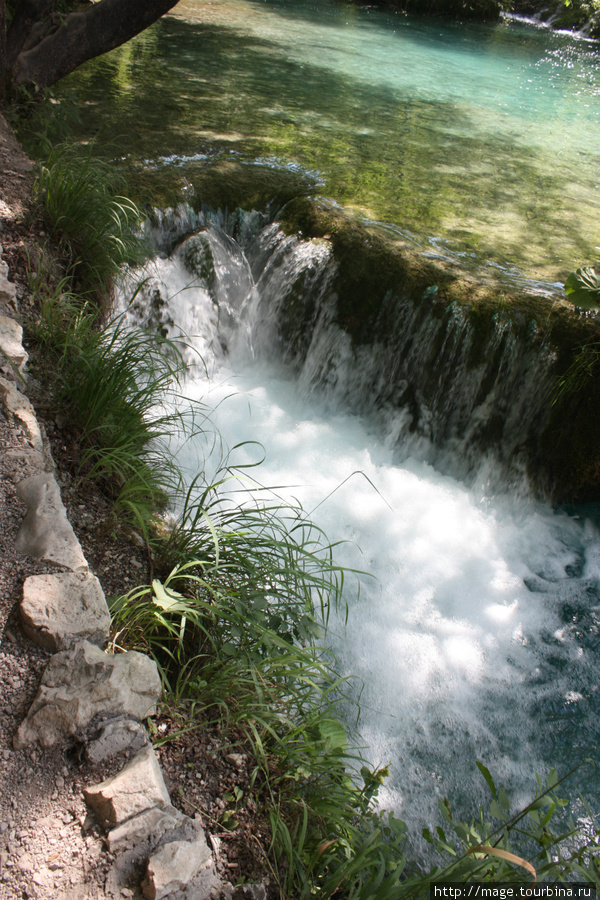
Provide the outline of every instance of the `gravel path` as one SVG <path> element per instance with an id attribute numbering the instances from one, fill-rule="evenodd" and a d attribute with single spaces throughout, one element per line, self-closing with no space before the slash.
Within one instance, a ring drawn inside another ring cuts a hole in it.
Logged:
<path id="1" fill-rule="evenodd" d="M 106 897 L 142 897 L 139 887 L 142 872 L 133 867 L 123 875 L 123 862 L 107 852 L 101 830 L 83 804 L 82 786 L 101 781 L 116 770 L 115 764 L 96 767 L 81 761 L 75 745 L 14 751 L 12 740 L 35 694 L 50 654 L 33 644 L 21 631 L 18 614 L 23 582 L 29 575 L 61 570 L 21 555 L 13 544 L 25 512 L 14 487 L 30 474 L 26 457 L 27 437 L 19 427 L 5 417 L 0 404 L 0 900 L 95 900 Z M 222 738 L 218 723 L 186 732 L 184 737 L 165 743 L 157 750 L 172 803 L 189 816 L 198 816 L 211 839 L 223 881 L 264 880 L 264 850 L 270 837 L 259 799 L 260 778 L 250 786 L 251 761 L 238 734 Z M 98 576 L 106 595 L 119 594 L 148 580 L 148 564 L 143 551 L 113 524 L 109 502 L 91 485 L 72 478 L 67 465 L 73 448 L 67 448 L 62 439 L 60 418 L 43 392 L 30 377 L 26 391 L 50 442 L 62 498 L 92 572 Z M 0 313 L 24 322 L 32 312 L 26 277 L 26 266 L 46 237 L 29 212 L 34 167 L 24 156 L 4 118 L 0 115 L 0 243 L 11 281 L 18 285 L 14 309 L 0 303 Z M 163 740 L 187 723 L 178 712 L 162 708 L 152 724 L 152 731 Z M 235 812 L 240 825 L 233 831 L 217 824 L 226 806 L 223 795 L 238 786 L 245 800 Z M 15 380 L 11 367 L 0 358 L 0 375 Z M 257 894 L 238 895 L 267 897 L 262 886 Z M 270 898 L 279 895 L 273 886 L 267 893 Z"/>

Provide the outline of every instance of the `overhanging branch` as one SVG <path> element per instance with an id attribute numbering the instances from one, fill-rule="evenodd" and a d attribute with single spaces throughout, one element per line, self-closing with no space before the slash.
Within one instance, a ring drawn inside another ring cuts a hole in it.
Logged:
<path id="1" fill-rule="evenodd" d="M 83 10 L 71 13 L 65 17 L 58 29 L 49 34 L 33 47 L 22 52 L 18 55 L 14 69 L 14 80 L 16 84 L 33 83 L 42 88 L 51 85 L 86 61 L 109 51 L 124 43 L 145 29 L 176 5 L 177 0 L 101 0 Z M 27 0 L 28 3 L 47 3 L 51 0 Z"/>

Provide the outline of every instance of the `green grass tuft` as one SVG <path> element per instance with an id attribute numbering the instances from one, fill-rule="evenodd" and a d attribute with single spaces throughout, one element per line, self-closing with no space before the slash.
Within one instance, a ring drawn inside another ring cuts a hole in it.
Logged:
<path id="1" fill-rule="evenodd" d="M 139 233 L 141 214 L 136 204 L 124 196 L 125 184 L 114 163 L 94 156 L 93 147 L 81 147 L 65 144 L 52 149 L 35 182 L 35 193 L 51 237 L 58 244 L 66 270 L 78 292 L 88 296 L 104 299 L 122 266 L 141 262 L 145 255 L 145 248 Z"/>

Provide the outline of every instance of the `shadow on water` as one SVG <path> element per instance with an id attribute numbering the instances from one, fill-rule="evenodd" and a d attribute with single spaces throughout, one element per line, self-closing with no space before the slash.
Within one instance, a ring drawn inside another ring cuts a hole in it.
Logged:
<path id="1" fill-rule="evenodd" d="M 590 235 L 590 225 L 567 201 L 567 188 L 573 172 L 550 165 L 541 147 L 523 147 L 518 135 L 480 128 L 476 110 L 454 103 L 338 72 L 319 63 L 286 57 L 277 41 L 218 25 L 166 17 L 130 44 L 82 68 L 61 84 L 58 99 L 73 102 L 79 110 L 79 136 L 96 135 L 97 143 L 117 144 L 118 154 L 139 160 L 218 153 L 290 161 L 325 178 L 323 193 L 373 219 L 398 223 L 416 233 L 443 237 L 452 249 L 474 252 L 551 278 L 564 273 L 564 265 L 592 259 L 600 236 Z M 181 176 L 192 175 L 196 162 L 181 170 Z"/>

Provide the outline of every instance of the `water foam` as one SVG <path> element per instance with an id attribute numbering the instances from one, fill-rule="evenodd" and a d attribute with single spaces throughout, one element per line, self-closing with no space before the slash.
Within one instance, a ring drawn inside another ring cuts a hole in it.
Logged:
<path id="1" fill-rule="evenodd" d="M 599 726 L 600 538 L 592 519 L 567 515 L 522 493 L 489 495 L 484 478 L 472 480 L 471 487 L 414 455 L 414 444 L 398 466 L 397 441 L 375 431 L 369 420 L 341 412 L 319 398 L 310 379 L 297 381 L 285 368 L 252 357 L 261 343 L 251 313 L 260 309 L 258 291 L 241 250 L 218 228 L 207 235 L 215 265 L 208 278 L 192 278 L 178 249 L 170 260 L 158 260 L 141 295 L 136 318 L 149 318 L 155 288 L 169 296 L 159 308 L 159 319 L 174 337 L 184 332 L 191 347 L 205 362 L 192 368 L 184 392 L 191 404 L 202 403 L 214 407 L 213 420 L 228 447 L 237 447 L 232 462 L 244 466 L 265 455 L 259 479 L 280 497 L 298 499 L 333 541 L 339 541 L 338 562 L 372 574 L 348 579 L 348 623 L 343 609 L 333 618 L 329 639 L 341 672 L 350 676 L 361 710 L 358 724 L 373 765 L 391 764 L 391 777 L 381 797 L 414 827 L 434 821 L 438 797 L 448 796 L 468 815 L 482 795 L 473 761 L 480 758 L 519 803 L 533 787 L 533 773 L 554 764 L 563 770 L 593 752 Z M 178 460 L 191 476 L 211 464 L 201 438 L 177 448 Z M 324 252 L 322 245 L 305 246 L 297 264 L 306 266 Z"/>

